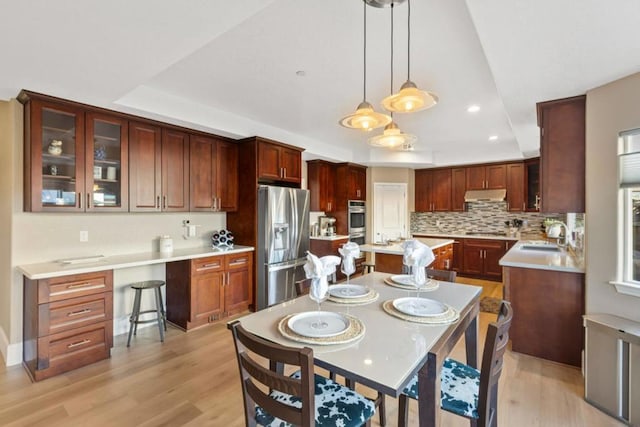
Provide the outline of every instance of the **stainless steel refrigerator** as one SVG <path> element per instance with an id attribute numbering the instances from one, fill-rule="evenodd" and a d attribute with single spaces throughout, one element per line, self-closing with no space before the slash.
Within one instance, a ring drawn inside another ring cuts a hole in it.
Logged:
<path id="1" fill-rule="evenodd" d="M 258 232 L 256 258 L 257 268 L 257 287 L 256 302 L 258 310 L 295 297 L 295 288 L 294 283 L 305 278 L 303 267 L 306 261 L 306 255 L 309 248 L 309 215 L 310 199 L 308 190 L 270 186 L 260 186 L 258 190 Z"/>

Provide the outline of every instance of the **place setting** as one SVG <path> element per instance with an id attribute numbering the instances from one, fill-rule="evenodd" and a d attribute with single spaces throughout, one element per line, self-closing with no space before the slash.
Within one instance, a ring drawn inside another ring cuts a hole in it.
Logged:
<path id="1" fill-rule="evenodd" d="M 297 342 L 318 345 L 329 345 L 350 343 L 358 340 L 365 334 L 365 326 L 360 320 L 351 315 L 321 310 L 321 303 L 332 297 L 328 285 L 327 276 L 334 273 L 337 266 L 340 262 L 340 257 L 330 255 L 320 258 L 308 252 L 307 261 L 304 268 L 307 277 L 312 280 L 308 296 L 317 303 L 318 310 L 292 314 L 283 317 L 278 324 L 278 330 L 284 337 Z M 367 297 L 367 291 L 356 288 L 360 285 L 346 285 L 335 285 L 331 288 L 339 287 L 335 292 L 339 299 L 345 300 L 362 299 Z"/>
<path id="2" fill-rule="evenodd" d="M 338 250 L 342 257 L 341 270 L 346 276 L 346 283 L 329 286 L 329 295 L 328 300 L 332 302 L 340 304 L 359 305 L 363 305 L 368 304 L 377 300 L 379 296 L 379 293 L 367 286 L 349 283 L 350 275 L 356 271 L 355 264 L 355 259 L 360 256 L 360 249 L 357 243 L 351 242 L 347 242 Z"/>
<path id="3" fill-rule="evenodd" d="M 442 302 L 432 299 L 424 298 L 419 296 L 420 290 L 435 290 L 439 285 L 438 281 L 426 278 L 426 268 L 435 258 L 432 250 L 426 245 L 416 240 L 406 240 L 402 245 L 404 250 L 403 263 L 411 268 L 413 275 L 396 275 L 384 280 L 388 285 L 410 290 L 416 290 L 417 297 L 403 297 L 385 301 L 382 306 L 385 312 L 395 317 L 412 322 L 427 324 L 442 324 L 453 323 L 459 319 L 459 313 L 452 307 Z"/>

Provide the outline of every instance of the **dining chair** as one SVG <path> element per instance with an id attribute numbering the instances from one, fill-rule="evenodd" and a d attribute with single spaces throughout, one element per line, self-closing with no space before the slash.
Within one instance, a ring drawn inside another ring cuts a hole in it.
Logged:
<path id="1" fill-rule="evenodd" d="M 509 337 L 508 333 L 513 314 L 510 302 L 502 301 L 497 321 L 489 324 L 486 336 L 481 368 L 480 372 L 472 367 L 449 358 L 445 359 L 441 374 L 441 409 L 469 419 L 472 427 L 497 427 L 498 382 L 502 371 L 503 359 Z M 399 397 L 398 420 L 398 426 L 402 427 L 407 425 L 408 415 L 408 397 L 418 400 L 418 376 L 416 375 L 410 382 Z"/>
<path id="2" fill-rule="evenodd" d="M 379 414 L 380 424 L 383 427 L 386 425 L 386 412 L 385 395 L 379 391 L 377 395 L 373 400 L 377 409 L 379 410 Z M 305 295 L 309 293 L 311 283 L 311 279 L 303 279 L 305 280 L 295 281 L 295 287 L 297 296 Z M 345 385 L 350 388 L 355 389 L 355 381 L 348 379 L 345 380 Z M 336 376 L 335 372 L 329 371 L 329 375 L 331 380 L 336 381 Z"/>
<path id="3" fill-rule="evenodd" d="M 457 275 L 457 272 L 452 270 L 443 270 L 427 268 L 426 271 L 426 276 L 433 279 L 442 281 L 453 282 L 455 283 Z"/>
<path id="4" fill-rule="evenodd" d="M 375 412 L 374 403 L 351 389 L 314 373 L 314 365 L 313 350 L 307 347 L 301 348 L 289 347 L 270 342 L 252 334 L 243 328 L 240 322 L 236 321 L 230 325 L 233 336 L 240 373 L 246 425 L 251 426 L 258 425 L 272 427 L 291 424 L 304 427 L 317 426 L 340 426 L 351 427 L 364 425 L 369 426 L 371 418 Z M 289 376 L 265 366 L 265 358 L 272 367 L 272 362 L 279 365 L 295 366 L 299 369 Z"/>

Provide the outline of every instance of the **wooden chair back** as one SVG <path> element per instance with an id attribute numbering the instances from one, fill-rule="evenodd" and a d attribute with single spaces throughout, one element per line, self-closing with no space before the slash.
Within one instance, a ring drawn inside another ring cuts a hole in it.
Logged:
<path id="1" fill-rule="evenodd" d="M 497 414 L 498 382 L 501 374 L 503 363 L 503 357 L 506 350 L 509 337 L 509 329 L 512 321 L 513 311 L 510 303 L 506 301 L 502 301 L 497 321 L 489 324 L 486 336 L 481 368 L 478 407 L 479 418 L 478 425 L 483 426 L 497 426 Z"/>
<path id="2" fill-rule="evenodd" d="M 265 340 L 252 334 L 242 327 L 240 322 L 234 322 L 230 327 L 234 340 L 241 379 L 246 421 L 246 426 L 255 426 L 255 408 L 257 404 L 271 415 L 292 424 L 306 427 L 315 426 L 314 376 L 313 369 L 313 351 L 309 348 L 294 348 L 282 346 Z M 281 403 L 269 396 L 270 390 L 276 390 L 300 398 L 302 405 L 300 409 Z M 301 379 L 294 379 L 283 374 L 281 369 L 275 371 L 266 367 L 266 362 L 272 367 L 278 365 L 290 365 L 299 367 L 301 374 Z"/>
<path id="3" fill-rule="evenodd" d="M 456 282 L 457 272 L 452 270 L 443 270 L 427 268 L 426 273 L 427 277 L 442 281 L 451 282 Z"/>
<path id="4" fill-rule="evenodd" d="M 295 282 L 295 288 L 297 297 L 298 296 L 310 294 L 309 293 L 312 280 L 310 279 L 304 279 Z"/>

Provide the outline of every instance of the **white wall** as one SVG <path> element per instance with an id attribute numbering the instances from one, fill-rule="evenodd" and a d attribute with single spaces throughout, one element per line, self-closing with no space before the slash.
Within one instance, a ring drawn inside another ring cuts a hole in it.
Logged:
<path id="1" fill-rule="evenodd" d="M 114 213 L 110 214 L 92 213 L 67 214 L 22 212 L 23 186 L 23 132 L 22 107 L 17 101 L 13 100 L 8 103 L 0 103 L 0 200 L 4 201 L 0 209 L 0 227 L 2 239 L 0 243 L 0 348 L 7 364 L 19 363 L 21 359 L 22 319 L 22 295 L 23 279 L 15 266 L 91 254 L 113 255 L 157 250 L 157 237 L 162 234 L 170 234 L 173 238 L 175 248 L 209 245 L 211 232 L 226 227 L 226 213 Z M 122 332 L 122 322 L 130 308 L 130 296 L 125 283 L 148 278 L 164 279 L 164 270 L 161 266 L 147 269 L 133 269 L 115 274 L 114 307 L 115 333 Z M 183 239 L 183 219 L 189 219 L 192 224 L 198 224 L 197 237 L 187 240 Z M 78 242 L 81 229 L 89 231 L 89 241 L 85 243 Z"/>
<path id="2" fill-rule="evenodd" d="M 617 221 L 618 217 L 617 148 L 618 132 L 640 127 L 640 72 L 587 92 L 586 150 L 586 313 L 610 313 L 640 322 L 640 298 L 619 294 L 608 282 L 616 279 L 617 258 L 621 255 L 618 250 Z"/>

